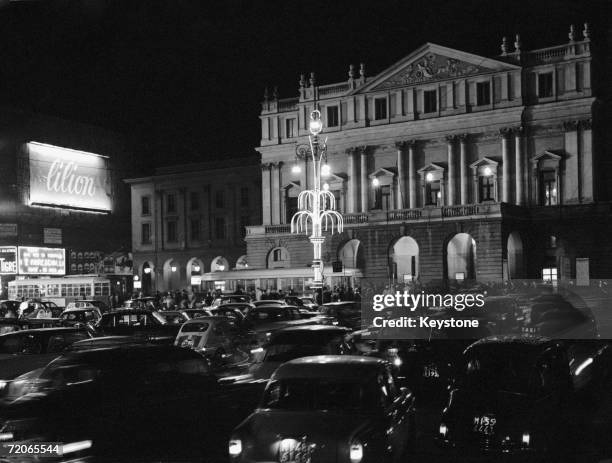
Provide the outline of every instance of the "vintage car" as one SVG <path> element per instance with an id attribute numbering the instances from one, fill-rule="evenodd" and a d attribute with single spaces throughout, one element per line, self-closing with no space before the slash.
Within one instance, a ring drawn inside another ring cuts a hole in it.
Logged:
<path id="1" fill-rule="evenodd" d="M 19 311 L 19 306 L 21 303 L 21 301 L 13 300 L 0 300 L 0 318 L 17 318 Z"/>
<path id="2" fill-rule="evenodd" d="M 330 325 L 308 325 L 283 328 L 273 333 L 270 340 L 261 350 L 261 357 L 249 368 L 254 380 L 268 380 L 274 372 L 282 363 L 301 357 L 319 355 L 346 355 L 352 353 L 344 338 L 351 332 L 349 328 Z"/>
<path id="3" fill-rule="evenodd" d="M 211 307 L 215 308 L 221 305 L 229 303 L 247 303 L 251 302 L 251 298 L 249 295 L 241 294 L 226 294 L 218 297 L 213 300 Z"/>
<path id="4" fill-rule="evenodd" d="M 553 337 L 557 339 L 599 339 L 599 334 L 597 324 L 594 316 L 587 307 L 578 308 L 561 296 L 554 294 L 545 296 L 540 296 L 532 300 L 530 304 L 519 319 L 520 333 L 525 336 L 540 336 Z"/>
<path id="5" fill-rule="evenodd" d="M 86 299 L 70 302 L 66 305 L 65 310 L 76 309 L 90 308 L 94 307 L 101 313 L 108 311 L 108 306 L 104 302 L 92 299 Z"/>
<path id="6" fill-rule="evenodd" d="M 117 309 L 103 314 L 102 318 L 96 323 L 94 327 L 98 335 L 103 336 L 115 335 L 118 336 L 138 336 L 154 342 L 173 344 L 181 324 L 168 324 L 164 318 L 160 316 L 157 312 L 145 309 Z"/>
<path id="7" fill-rule="evenodd" d="M 273 375 L 267 385 L 259 407 L 232 432 L 229 442 L 230 462 L 335 462 L 358 463 L 391 461 L 400 462 L 412 448 L 415 437 L 414 414 L 414 396 L 406 389 L 397 389 L 388 364 L 384 360 L 354 356 L 329 356 L 301 357 L 283 364 Z"/>
<path id="8" fill-rule="evenodd" d="M 465 350 L 462 365 L 452 388 L 447 406 L 443 412 L 439 428 L 438 442 L 445 448 L 467 455 L 498 454 L 514 454 L 524 459 L 534 456 L 554 459 L 568 449 L 564 444 L 570 441 L 567 434 L 570 417 L 569 409 L 574 396 L 567 354 L 562 343 L 545 338 L 527 338 L 515 336 L 500 336 L 479 340 Z"/>
<path id="9" fill-rule="evenodd" d="M 269 340 L 273 332 L 282 328 L 292 326 L 316 324 L 331 324 L 331 317 L 320 316 L 304 319 L 300 314 L 297 308 L 293 306 L 279 305 L 261 305 L 251 309 L 247 313 L 243 323 L 250 327 L 255 333 L 259 345 L 262 346 Z"/>
<path id="10" fill-rule="evenodd" d="M 93 326 L 102 316 L 98 308 L 92 305 L 88 307 L 76 308 L 67 308 L 60 314 L 59 319 L 62 326 L 73 326 L 81 324 L 90 324 Z"/>
<path id="11" fill-rule="evenodd" d="M 203 316 L 208 316 L 212 315 L 210 311 L 206 309 L 199 308 L 196 308 L 192 309 L 184 309 L 180 311 L 185 314 L 188 318 L 188 319 L 192 319 L 197 318 Z"/>
<path id="12" fill-rule="evenodd" d="M 327 316 L 335 318 L 341 326 L 345 326 L 355 330 L 361 329 L 361 310 L 360 303 L 351 301 L 347 301 L 343 302 L 335 302 L 323 304 L 320 309 L 321 313 Z"/>
<path id="13" fill-rule="evenodd" d="M 157 314 L 163 318 L 168 324 L 173 325 L 181 325 L 186 322 L 190 318 L 183 311 L 175 310 L 163 310 L 161 311 L 157 311 Z"/>
<path id="14" fill-rule="evenodd" d="M 211 359 L 213 366 L 230 365 L 247 361 L 249 357 L 249 351 L 251 347 L 252 336 L 240 329 L 235 320 L 229 317 L 215 316 L 207 316 L 187 321 L 182 325 L 174 343 L 177 346 L 191 349 Z"/>
<path id="15" fill-rule="evenodd" d="M 52 301 L 32 300 L 26 301 L 27 305 L 26 307 L 24 303 L 20 304 L 20 318 L 32 319 L 33 318 L 57 318 L 61 313 L 64 310 Z"/>
<path id="16" fill-rule="evenodd" d="M 44 328 L 38 329 L 23 330 L 0 335 L 0 386 L 6 385 L 5 382 L 31 370 L 39 368 L 45 365 L 60 354 L 68 346 L 77 341 L 92 338 L 92 332 L 86 329 L 70 328 Z"/>
<path id="17" fill-rule="evenodd" d="M 27 393 L 18 399 L 0 408 L 0 431 L 4 443 L 18 443 L 42 441 L 63 443 L 65 461 L 88 461 L 93 454 L 104 461 L 195 461 L 180 454 L 190 442 L 197 442 L 197 446 L 211 447 L 214 422 L 209 416 L 220 416 L 219 402 L 215 397 L 216 379 L 209 373 L 207 360 L 193 351 L 172 346 L 155 346 L 148 344 L 131 344 L 68 352 L 49 363 L 39 374 Z M 201 455 L 197 461 L 205 461 Z"/>
<path id="18" fill-rule="evenodd" d="M 267 299 L 265 300 L 253 301 L 252 303 L 255 307 L 264 306 L 284 306 L 289 305 L 285 302 L 284 298 L 283 300 L 279 299 Z"/>

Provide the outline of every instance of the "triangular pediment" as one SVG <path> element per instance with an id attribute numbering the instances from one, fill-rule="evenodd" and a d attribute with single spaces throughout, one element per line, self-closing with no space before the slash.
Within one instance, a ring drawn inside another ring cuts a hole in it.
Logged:
<path id="1" fill-rule="evenodd" d="M 444 172 L 444 167 L 438 164 L 434 163 L 430 163 L 417 171 L 419 173 L 424 173 L 432 171 L 439 172 Z"/>
<path id="2" fill-rule="evenodd" d="M 471 168 L 475 168 L 479 167 L 483 165 L 489 165 L 494 167 L 498 167 L 498 162 L 490 158 L 486 157 L 481 157 L 483 158 L 479 159 L 470 165 Z"/>
<path id="3" fill-rule="evenodd" d="M 562 159 L 562 156 L 550 150 L 546 150 L 541 153 L 533 157 L 531 161 L 535 163 L 546 159 L 550 159 L 554 161 L 558 161 Z"/>
<path id="4" fill-rule="evenodd" d="M 432 82 L 500 71 L 521 69 L 519 66 L 430 43 L 427 43 L 403 59 L 386 69 L 368 83 L 355 91 L 355 93 L 361 93 Z"/>
<path id="5" fill-rule="evenodd" d="M 286 189 L 294 188 L 301 189 L 300 182 L 298 181 L 290 181 L 281 188 Z"/>
<path id="6" fill-rule="evenodd" d="M 379 168 L 375 171 L 373 173 L 369 174 L 369 178 L 373 178 L 381 176 L 390 176 L 392 177 L 396 175 L 397 170 L 393 167 L 389 167 L 385 168 L 381 167 L 382 168 Z"/>

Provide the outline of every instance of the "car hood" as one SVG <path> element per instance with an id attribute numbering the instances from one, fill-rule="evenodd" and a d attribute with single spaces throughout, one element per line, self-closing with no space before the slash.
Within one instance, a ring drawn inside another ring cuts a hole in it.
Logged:
<path id="1" fill-rule="evenodd" d="M 316 461 L 332 462 L 337 460 L 337 456 L 340 448 L 348 446 L 352 437 L 359 433 L 367 431 L 374 424 L 371 416 L 360 414 L 353 414 L 318 411 L 292 411 L 258 410 L 249 417 L 237 430 L 250 443 L 249 447 L 252 454 L 247 457 L 257 461 L 278 461 L 281 441 L 290 439 L 315 445 Z"/>
<path id="2" fill-rule="evenodd" d="M 11 380 L 18 376 L 28 372 L 45 366 L 54 359 L 60 355 L 60 353 L 53 353 L 51 354 L 33 354 L 27 355 L 5 354 L 0 354 L 0 380 Z"/>

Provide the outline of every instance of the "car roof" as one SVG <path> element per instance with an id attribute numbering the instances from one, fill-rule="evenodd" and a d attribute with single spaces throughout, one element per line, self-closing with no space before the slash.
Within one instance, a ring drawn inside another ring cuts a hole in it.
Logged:
<path id="1" fill-rule="evenodd" d="M 331 307 L 345 305 L 351 305 L 355 304 L 355 301 L 339 301 L 337 302 L 333 302 L 322 304 L 326 307 Z"/>
<path id="2" fill-rule="evenodd" d="M 305 357 L 292 360 L 281 365 L 272 376 L 272 380 L 291 378 L 334 378 L 352 381 L 359 381 L 369 377 L 378 375 L 382 367 L 388 364 L 384 360 L 372 357 L 339 355 L 322 355 Z"/>
<path id="3" fill-rule="evenodd" d="M 185 324 L 201 323 L 202 321 L 211 322 L 225 321 L 234 322 L 234 318 L 230 317 L 222 316 L 201 316 L 203 317 L 199 317 L 186 321 Z"/>
<path id="4" fill-rule="evenodd" d="M 9 333 L 0 334 L 0 337 L 3 336 L 19 334 L 27 334 L 46 333 L 57 332 L 61 333 L 66 332 L 74 332 L 79 331 L 84 332 L 86 330 L 72 327 L 50 327 L 48 328 L 41 328 L 22 330 L 17 331 Z"/>
<path id="5" fill-rule="evenodd" d="M 539 350 L 543 347 L 555 345 L 555 342 L 551 339 L 546 337 L 540 336 L 529 337 L 516 335 L 507 335 L 503 336 L 492 336 L 478 340 L 469 346 L 465 352 L 487 346 L 507 346 L 514 348 L 521 346 L 535 348 Z"/>

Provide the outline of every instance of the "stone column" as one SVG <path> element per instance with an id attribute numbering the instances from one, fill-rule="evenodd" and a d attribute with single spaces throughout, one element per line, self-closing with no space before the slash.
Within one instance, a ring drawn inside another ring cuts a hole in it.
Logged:
<path id="1" fill-rule="evenodd" d="M 454 155 L 454 147 L 456 136 L 452 135 L 446 137 L 447 143 L 447 149 L 448 157 L 447 186 L 448 198 L 447 205 L 451 206 L 455 204 L 455 178 Z"/>
<path id="2" fill-rule="evenodd" d="M 413 209 L 417 208 L 417 172 L 416 167 L 415 152 L 416 142 L 417 141 L 413 140 L 408 143 L 408 176 L 409 188 L 408 186 L 409 194 L 409 207 Z"/>
<path id="3" fill-rule="evenodd" d="M 361 195 L 361 212 L 367 212 L 369 207 L 368 206 L 368 190 L 369 192 L 368 183 L 367 153 L 367 146 L 363 146 L 359 148 L 360 154 L 360 161 Z"/>
<path id="4" fill-rule="evenodd" d="M 272 224 L 281 224 L 281 212 L 280 183 L 280 178 L 281 172 L 282 162 L 278 163 L 272 163 L 271 174 L 271 182 L 270 186 L 271 192 L 272 221 Z"/>
<path id="5" fill-rule="evenodd" d="M 270 173 L 270 163 L 265 163 L 261 165 L 262 171 L 262 186 L 261 190 L 262 194 L 262 221 L 264 225 L 268 225 L 272 223 L 271 208 Z"/>
<path id="6" fill-rule="evenodd" d="M 593 147 L 592 132 L 592 119 L 585 119 L 580 122 L 580 126 L 582 130 L 580 141 L 580 194 L 580 202 L 590 202 L 596 199 L 595 195 L 596 193 L 593 187 L 594 177 Z"/>
<path id="7" fill-rule="evenodd" d="M 349 213 L 355 213 L 359 211 L 359 182 L 358 173 L 357 152 L 356 148 L 350 148 L 347 150 L 348 164 L 348 172 L 349 176 L 348 181 L 348 187 L 347 196 L 348 200 L 347 211 Z"/>
<path id="8" fill-rule="evenodd" d="M 509 139 L 511 131 L 510 129 L 504 128 L 505 129 L 500 129 L 500 133 L 502 145 L 502 202 L 510 202 L 510 172 L 509 149 Z"/>
<path id="9" fill-rule="evenodd" d="M 397 168 L 398 172 L 396 188 L 396 209 L 403 209 L 406 205 L 406 197 L 407 193 L 406 188 L 405 167 L 404 156 L 404 151 L 407 144 L 405 141 L 401 141 L 395 143 L 397 150 Z"/>
<path id="10" fill-rule="evenodd" d="M 460 182 L 460 200 L 461 204 L 469 204 L 468 191 L 468 179 L 467 152 L 468 134 L 463 134 L 459 136 L 460 146 L 460 164 L 459 168 Z"/>
<path id="11" fill-rule="evenodd" d="M 524 129 L 522 126 L 514 129 L 515 147 L 515 186 L 516 190 L 515 195 L 515 203 L 518 205 L 522 205 L 525 201 L 525 188 L 523 158 L 523 135 Z"/>

